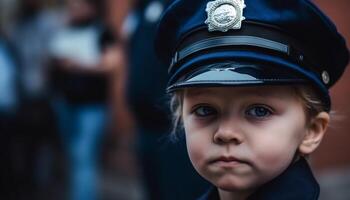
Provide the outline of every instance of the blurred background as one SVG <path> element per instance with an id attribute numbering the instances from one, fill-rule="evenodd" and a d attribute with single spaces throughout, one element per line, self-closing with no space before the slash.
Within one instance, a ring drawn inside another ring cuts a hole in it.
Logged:
<path id="1" fill-rule="evenodd" d="M 169 0 L 0 0 L 0 167 L 0 199 L 55 199 L 90 200 L 98 199 L 111 200 L 150 200 L 193 199 L 206 190 L 208 185 L 193 169 L 187 157 L 184 140 L 180 137 L 175 143 L 167 136 L 171 130 L 170 117 L 165 94 L 166 68 L 159 63 L 153 53 L 153 40 L 156 24 Z M 328 133 L 321 146 L 311 158 L 312 166 L 322 188 L 321 200 L 350 200 L 350 132 L 350 68 L 332 90 L 333 109 L 337 112 Z M 335 22 L 339 30 L 346 38 L 348 46 L 350 46 L 350 2 L 346 0 L 313 0 Z"/>

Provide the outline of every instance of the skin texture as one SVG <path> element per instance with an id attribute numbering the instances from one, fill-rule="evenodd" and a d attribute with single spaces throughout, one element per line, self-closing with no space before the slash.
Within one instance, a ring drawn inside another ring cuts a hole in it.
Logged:
<path id="1" fill-rule="evenodd" d="M 259 87 L 246 87 L 198 88 L 186 89 L 184 93 L 183 110 L 182 116 L 186 135 L 188 153 L 194 167 L 203 177 L 218 187 L 221 199 L 245 199 L 260 186 L 282 173 L 293 161 L 298 154 L 308 154 L 315 150 L 321 141 L 329 122 L 329 115 L 323 112 L 307 123 L 304 106 L 291 88 L 284 86 L 263 86 Z"/>

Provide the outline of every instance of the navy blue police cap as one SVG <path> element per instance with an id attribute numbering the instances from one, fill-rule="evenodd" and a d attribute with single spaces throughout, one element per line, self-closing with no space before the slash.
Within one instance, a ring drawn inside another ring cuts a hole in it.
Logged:
<path id="1" fill-rule="evenodd" d="M 169 66 L 168 70 L 170 78 L 168 85 L 168 92 L 172 92 L 178 89 L 190 87 L 209 87 L 232 86 L 267 85 L 294 84 L 309 84 L 315 87 L 321 96 L 327 110 L 330 110 L 330 99 L 328 90 L 342 75 L 349 60 L 349 53 L 344 39 L 338 32 L 335 26 L 324 13 L 317 8 L 313 3 L 307 0 L 192 0 L 175 0 L 166 10 L 163 15 L 158 27 L 155 44 L 158 57 Z"/>

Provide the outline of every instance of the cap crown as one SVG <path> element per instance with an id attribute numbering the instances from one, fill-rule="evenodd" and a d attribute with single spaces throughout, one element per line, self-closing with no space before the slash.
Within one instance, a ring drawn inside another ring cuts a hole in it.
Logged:
<path id="1" fill-rule="evenodd" d="M 293 39 L 303 46 L 303 49 L 307 49 L 307 56 L 311 59 L 315 69 L 328 72 L 330 77 L 328 87 L 334 84 L 342 75 L 349 60 L 349 53 L 344 39 L 338 32 L 335 26 L 324 13 L 317 8 L 314 4 L 307 0 L 244 0 L 246 6 L 243 11 L 243 15 L 245 19 L 242 23 L 242 30 L 249 24 L 258 24 L 266 28 L 275 30 Z M 189 37 L 200 30 L 208 30 L 208 24 L 206 23 L 208 16 L 206 10 L 209 0 L 177 0 L 171 4 L 165 12 L 160 22 L 155 43 L 158 56 L 166 63 L 170 65 L 172 57 L 183 46 L 183 42 Z M 229 35 L 234 33 L 238 30 L 228 30 L 225 34 Z M 176 67 L 172 73 L 176 73 Z"/>

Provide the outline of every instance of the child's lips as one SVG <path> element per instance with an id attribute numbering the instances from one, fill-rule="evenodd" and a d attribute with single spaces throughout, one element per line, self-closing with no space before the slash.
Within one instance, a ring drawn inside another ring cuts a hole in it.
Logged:
<path id="1" fill-rule="evenodd" d="M 233 167 L 238 165 L 247 164 L 247 162 L 237 158 L 230 156 L 221 156 L 219 157 L 214 159 L 209 163 L 213 164 L 218 165 L 225 167 Z"/>

